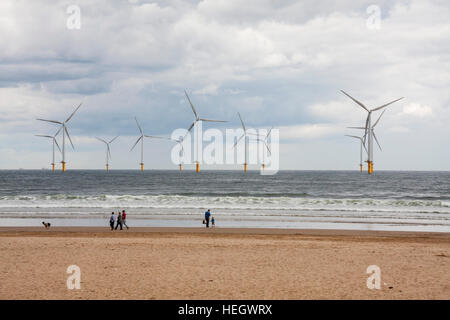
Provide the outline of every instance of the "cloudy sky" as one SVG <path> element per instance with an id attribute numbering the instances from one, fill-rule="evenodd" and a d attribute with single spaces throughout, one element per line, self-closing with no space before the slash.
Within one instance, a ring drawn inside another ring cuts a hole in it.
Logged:
<path id="1" fill-rule="evenodd" d="M 182 90 L 188 91 L 201 116 L 229 120 L 228 124 L 216 127 L 222 129 L 239 127 L 237 112 L 241 113 L 248 127 L 261 128 L 273 127 L 280 129 L 280 169 L 357 169 L 359 162 L 359 143 L 343 135 L 358 133 L 345 127 L 364 124 L 366 112 L 341 93 L 343 89 L 372 108 L 400 97 L 406 98 L 389 107 L 376 129 L 383 151 L 375 149 L 375 170 L 450 170 L 450 4 L 447 0 L 385 1 L 300 1 L 176 0 L 162 1 L 124 0 L 107 1 L 1 0 L 0 9 L 0 169 L 39 168 L 48 167 L 51 160 L 51 143 L 34 134 L 53 134 L 57 129 L 52 124 L 36 121 L 36 117 L 63 121 L 81 101 L 82 106 L 68 125 L 76 150 L 67 153 L 68 168 L 104 168 L 104 146 L 93 137 L 111 138 L 121 134 L 112 146 L 112 168 L 138 168 L 139 150 L 129 151 L 139 133 L 133 118 L 137 116 L 147 135 L 169 135 L 175 129 L 188 127 L 194 118 Z M 146 168 L 177 168 L 170 160 L 171 143 L 146 140 L 145 158 Z M 74 8 L 80 8 L 80 21 Z"/>

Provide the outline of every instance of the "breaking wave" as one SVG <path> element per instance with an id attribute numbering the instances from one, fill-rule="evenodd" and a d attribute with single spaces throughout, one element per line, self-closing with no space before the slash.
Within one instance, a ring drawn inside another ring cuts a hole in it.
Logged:
<path id="1" fill-rule="evenodd" d="M 0 196 L 0 208 L 105 208 L 126 207 L 131 208 L 174 209 L 178 208 L 195 209 L 210 207 L 217 209 L 262 210 L 284 210 L 339 211 L 383 211 L 446 213 L 450 213 L 450 201 L 438 200 L 410 199 L 377 199 L 353 198 L 339 199 L 327 198 L 299 197 L 267 196 L 232 196 L 228 195 L 200 196 L 174 195 L 73 195 L 54 194 L 56 195 L 36 195 Z"/>

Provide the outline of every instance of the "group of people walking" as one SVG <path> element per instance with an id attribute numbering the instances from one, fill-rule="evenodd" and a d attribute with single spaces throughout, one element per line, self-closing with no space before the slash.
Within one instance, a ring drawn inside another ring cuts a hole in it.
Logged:
<path id="1" fill-rule="evenodd" d="M 113 213 L 112 211 L 111 216 L 109 221 L 110 223 L 110 227 L 112 231 L 117 230 L 120 226 L 120 230 L 123 230 L 123 226 L 125 226 L 128 230 L 129 228 L 127 224 L 126 225 L 127 214 L 125 210 L 122 210 L 122 212 L 119 210 L 116 216 L 114 211 Z M 211 222 L 211 227 L 215 228 L 215 219 L 211 214 L 210 209 L 209 209 L 205 212 L 205 216 L 203 222 L 206 226 L 206 228 L 209 228 Z"/>
<path id="2" fill-rule="evenodd" d="M 121 213 L 120 210 L 118 211 L 117 220 L 114 212 L 112 212 L 110 219 L 110 224 L 111 230 L 117 230 L 117 229 L 120 225 L 120 230 L 123 230 L 123 226 L 127 227 L 127 231 L 129 228 L 126 223 L 127 214 L 126 213 L 123 209 Z"/>

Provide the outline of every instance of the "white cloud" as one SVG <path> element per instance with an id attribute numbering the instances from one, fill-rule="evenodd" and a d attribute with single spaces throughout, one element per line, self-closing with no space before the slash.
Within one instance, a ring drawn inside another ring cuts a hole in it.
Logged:
<path id="1" fill-rule="evenodd" d="M 429 117 L 433 115 L 433 111 L 431 107 L 425 105 L 421 105 L 417 103 L 412 103 L 403 107 L 403 114 L 415 117 L 423 118 L 425 117 Z"/>
<path id="2" fill-rule="evenodd" d="M 280 132 L 280 139 L 317 139 L 322 138 L 339 135 L 343 133 L 343 128 L 337 125 L 321 124 L 304 124 L 306 125 L 290 126 L 283 126 L 279 128 Z"/>

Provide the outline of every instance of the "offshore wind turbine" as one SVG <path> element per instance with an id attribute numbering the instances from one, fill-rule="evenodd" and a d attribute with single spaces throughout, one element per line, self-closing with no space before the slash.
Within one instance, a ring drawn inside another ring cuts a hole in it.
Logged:
<path id="1" fill-rule="evenodd" d="M 215 120 L 200 118 L 196 110 L 187 93 L 185 89 L 184 91 L 186 96 L 188 100 L 195 117 L 195 119 L 193 123 L 190 126 L 187 131 L 190 132 L 197 122 L 227 122 L 229 121 L 219 120 Z M 196 162 L 196 172 L 199 172 L 199 157 L 198 155 L 199 149 L 197 146 Z M 197 140 L 196 143 L 198 147 L 199 146 L 200 146 Z M 183 140 L 185 138 L 184 136 Z"/>
<path id="2" fill-rule="evenodd" d="M 268 132 L 264 138 L 263 140 L 258 134 L 252 134 L 257 136 L 255 139 L 260 142 L 262 142 L 265 147 L 267 148 L 269 156 L 270 154 L 271 156 L 271 151 L 267 143 L 267 141 L 273 128 L 273 126 Z M 265 168 L 265 158 L 264 154 L 265 154 L 263 151 L 262 168 L 263 172 Z M 251 134 L 250 132 L 249 134 Z"/>
<path id="3" fill-rule="evenodd" d="M 106 144 L 106 171 L 109 171 L 110 166 L 109 165 L 109 159 L 111 159 L 110 145 L 118 136 L 117 136 L 110 140 L 109 142 L 100 138 L 96 137 L 96 139 Z"/>
<path id="4" fill-rule="evenodd" d="M 51 164 L 53 173 L 55 170 L 55 144 L 60 152 L 61 152 L 61 148 L 59 146 L 57 142 L 56 137 L 59 133 L 61 129 L 61 127 L 56 133 L 54 136 L 46 135 L 34 135 L 36 136 L 48 138 L 52 139 L 52 162 Z"/>
<path id="5" fill-rule="evenodd" d="M 62 166 L 62 171 L 64 172 L 66 171 L 65 150 L 65 138 L 67 134 L 67 136 L 73 149 L 75 149 L 74 147 L 68 131 L 66 125 L 81 106 L 82 104 L 81 102 L 78 106 L 68 118 L 63 122 L 56 121 L 54 120 L 38 119 L 36 120 L 54 123 L 61 125 L 62 133 L 63 134 L 62 141 L 62 162 L 61 160 Z"/>
<path id="6" fill-rule="evenodd" d="M 184 154 L 184 149 L 183 144 L 184 138 L 178 139 L 174 139 L 170 138 L 168 139 L 180 145 L 181 149 L 181 154 Z M 179 167 L 180 173 L 182 170 L 182 166 L 181 157 L 180 159 Z"/>
<path id="7" fill-rule="evenodd" d="M 244 168 L 244 172 L 248 171 L 247 170 L 247 160 L 248 138 L 247 140 L 248 134 L 245 125 L 239 112 L 238 111 L 238 115 L 244 132 L 237 140 L 234 145 L 233 148 L 237 147 L 236 146 L 243 137 L 244 137 L 245 151 Z"/>
<path id="8" fill-rule="evenodd" d="M 367 154 L 367 149 L 364 143 L 364 137 L 350 135 L 346 135 L 347 137 L 351 137 L 360 140 L 360 172 L 364 171 L 363 170 L 363 151 L 362 153 L 363 147 L 366 151 Z"/>
<path id="9" fill-rule="evenodd" d="M 139 142 L 141 142 L 141 160 L 140 167 L 141 171 L 144 171 L 144 163 L 143 159 L 144 155 L 144 137 L 151 138 L 156 138 L 163 139 L 165 138 L 155 136 L 145 135 L 136 117 L 135 116 L 135 120 L 139 130 L 141 134 L 133 146 L 130 150 L 130 152 L 132 151 Z"/>
<path id="10" fill-rule="evenodd" d="M 364 140 L 365 142 L 367 138 L 368 150 L 368 174 L 373 174 L 373 145 L 374 133 L 372 129 L 373 126 L 371 120 L 372 112 L 380 110 L 404 98 L 402 97 L 380 106 L 372 109 L 367 108 L 364 104 L 354 98 L 342 90 L 340 91 L 344 94 L 364 109 L 368 113 L 365 126 L 363 129 L 365 130 Z M 378 123 L 379 118 L 376 122 Z M 376 141 L 376 136 L 375 139 Z"/>

